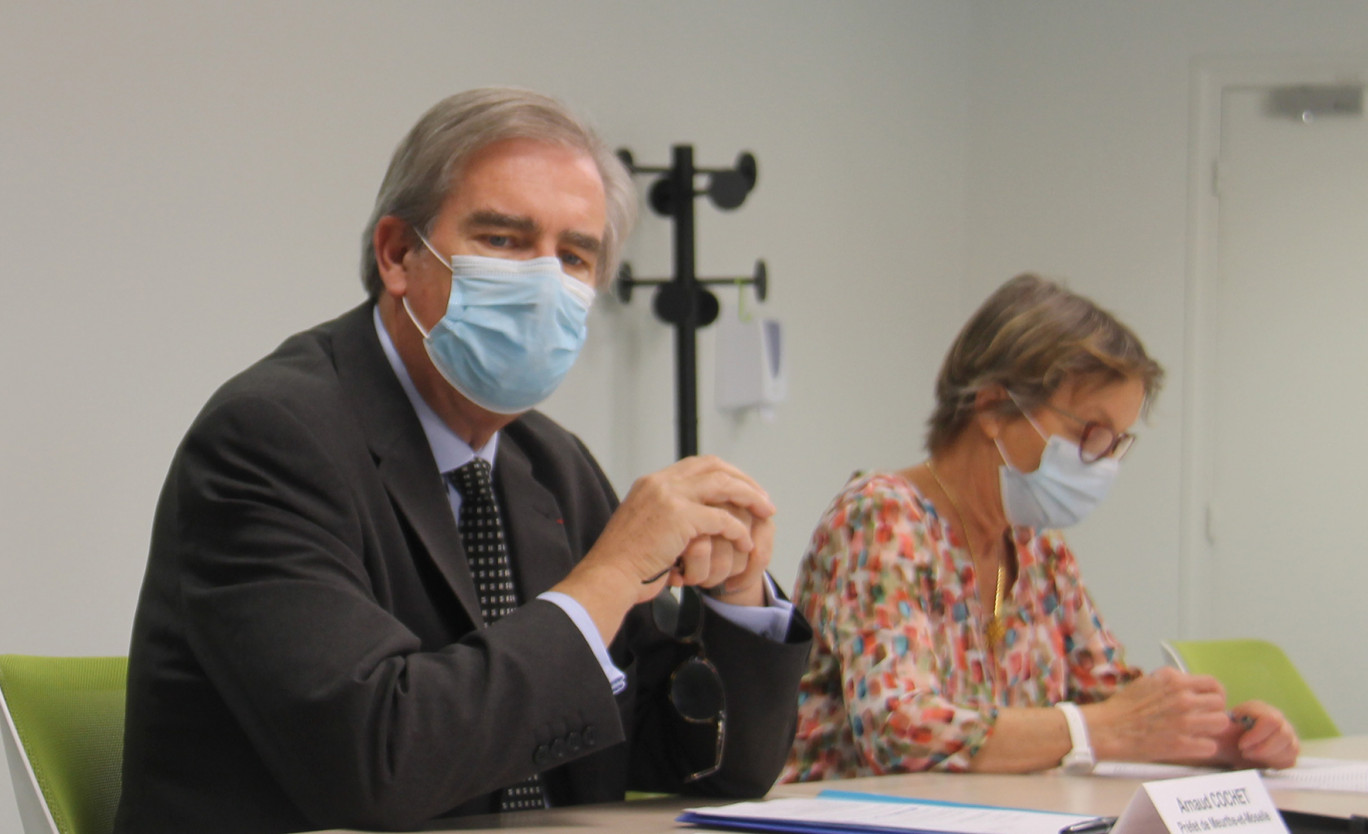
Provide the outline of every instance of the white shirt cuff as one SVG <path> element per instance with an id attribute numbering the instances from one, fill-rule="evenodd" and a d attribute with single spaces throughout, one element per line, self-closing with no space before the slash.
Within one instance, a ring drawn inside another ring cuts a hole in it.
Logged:
<path id="1" fill-rule="evenodd" d="M 703 602 L 716 613 L 742 628 L 777 642 L 783 642 L 789 629 L 793 608 L 792 602 L 779 598 L 771 577 L 765 574 L 765 607 L 735 605 L 717 600 L 705 594 L 702 595 Z M 546 591 L 537 598 L 556 604 L 567 614 L 579 630 L 598 661 L 615 695 L 621 693 L 626 685 L 626 676 L 613 662 L 591 617 L 577 600 L 562 592 Z"/>
<path id="2" fill-rule="evenodd" d="M 565 612 L 583 635 L 586 642 L 597 659 L 615 695 L 620 693 L 626 688 L 626 675 L 614 665 L 598 630 L 589 614 L 577 600 L 561 592 L 548 591 L 539 595 L 538 598 L 555 604 Z"/>
<path id="3" fill-rule="evenodd" d="M 701 595 L 705 604 L 716 613 L 742 628 L 777 642 L 783 642 L 787 636 L 793 609 L 792 603 L 779 597 L 771 577 L 766 572 L 764 576 L 765 586 L 765 607 L 734 605 L 714 598 L 706 594 Z"/>

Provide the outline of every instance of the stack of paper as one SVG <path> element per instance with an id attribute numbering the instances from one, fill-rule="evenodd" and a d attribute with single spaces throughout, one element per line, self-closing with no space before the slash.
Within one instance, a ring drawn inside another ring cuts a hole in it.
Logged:
<path id="1" fill-rule="evenodd" d="M 872 794 L 828 790 L 813 798 L 797 798 L 738 803 L 719 807 L 689 809 L 676 819 L 693 825 L 737 830 L 810 834 L 847 834 L 851 832 L 890 832 L 924 834 L 1057 834 L 1062 827 L 1090 820 L 1088 816 L 904 798 Z"/>
<path id="2" fill-rule="evenodd" d="M 1320 791 L 1368 793 L 1368 762 L 1302 756 L 1294 767 L 1281 770 L 1265 770 L 1260 773 L 1267 788 Z M 1097 765 L 1095 775 L 1138 779 L 1146 781 L 1221 773 L 1221 769 L 1149 763 L 1103 762 Z"/>

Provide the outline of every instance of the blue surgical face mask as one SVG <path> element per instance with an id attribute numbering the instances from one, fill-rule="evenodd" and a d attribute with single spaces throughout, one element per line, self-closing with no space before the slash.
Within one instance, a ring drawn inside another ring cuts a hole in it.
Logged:
<path id="1" fill-rule="evenodd" d="M 429 332 L 419 323 L 405 296 L 403 305 L 423 336 L 426 351 L 439 372 L 459 393 L 480 407 L 499 414 L 515 414 L 528 410 L 546 399 L 559 385 L 577 357 L 586 337 L 586 316 L 596 292 L 589 286 L 564 272 L 559 258 L 547 257 L 523 260 L 457 255 L 450 258 L 452 282 L 447 312 Z M 447 262 L 421 234 L 420 239 L 438 259 Z"/>
<path id="2" fill-rule="evenodd" d="M 1109 492 L 1119 472 L 1119 461 L 1114 458 L 1104 458 L 1092 464 L 1082 462 L 1078 445 L 1058 436 L 1047 436 L 1023 409 L 1028 421 L 1047 442 L 1039 465 L 1034 472 L 1025 473 L 1015 468 L 1008 460 L 999 441 L 995 437 L 994 442 L 1005 464 L 1000 467 L 1000 484 L 1005 515 L 1011 525 L 1047 529 L 1063 528 L 1077 523 L 1099 505 Z"/>

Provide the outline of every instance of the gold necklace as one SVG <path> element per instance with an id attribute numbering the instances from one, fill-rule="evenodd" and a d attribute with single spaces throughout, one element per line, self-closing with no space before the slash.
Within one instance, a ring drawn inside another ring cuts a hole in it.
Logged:
<path id="1" fill-rule="evenodd" d="M 991 647 L 997 645 L 1004 635 L 1006 627 L 999 615 L 1004 594 L 1005 580 L 1005 558 L 999 561 L 995 594 L 992 615 L 985 629 L 986 636 Z M 966 548 L 969 552 L 971 563 L 975 563 L 975 555 L 963 514 L 953 496 L 938 475 L 928 458 L 924 465 L 949 501 L 963 532 Z"/>

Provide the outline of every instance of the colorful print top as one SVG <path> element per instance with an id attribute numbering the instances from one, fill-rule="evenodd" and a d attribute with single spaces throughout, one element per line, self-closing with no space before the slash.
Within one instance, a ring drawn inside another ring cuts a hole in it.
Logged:
<path id="1" fill-rule="evenodd" d="M 1066 700 L 1083 703 L 1104 699 L 1141 673 L 1123 662 L 1121 645 L 1103 625 L 1078 573 L 1076 561 L 1058 531 L 1014 530 L 1018 569 L 1015 582 L 1005 592 L 999 612 L 1007 629 L 996 652 L 989 652 L 984 628 L 992 613 L 983 607 L 970 554 L 961 541 L 949 541 L 949 525 L 908 480 L 892 473 L 857 474 L 832 503 L 818 525 L 799 571 L 794 601 L 816 632 L 809 667 L 800 685 L 797 736 L 780 781 L 809 780 L 928 770 L 964 771 L 992 731 L 999 706 L 1046 706 Z"/>

